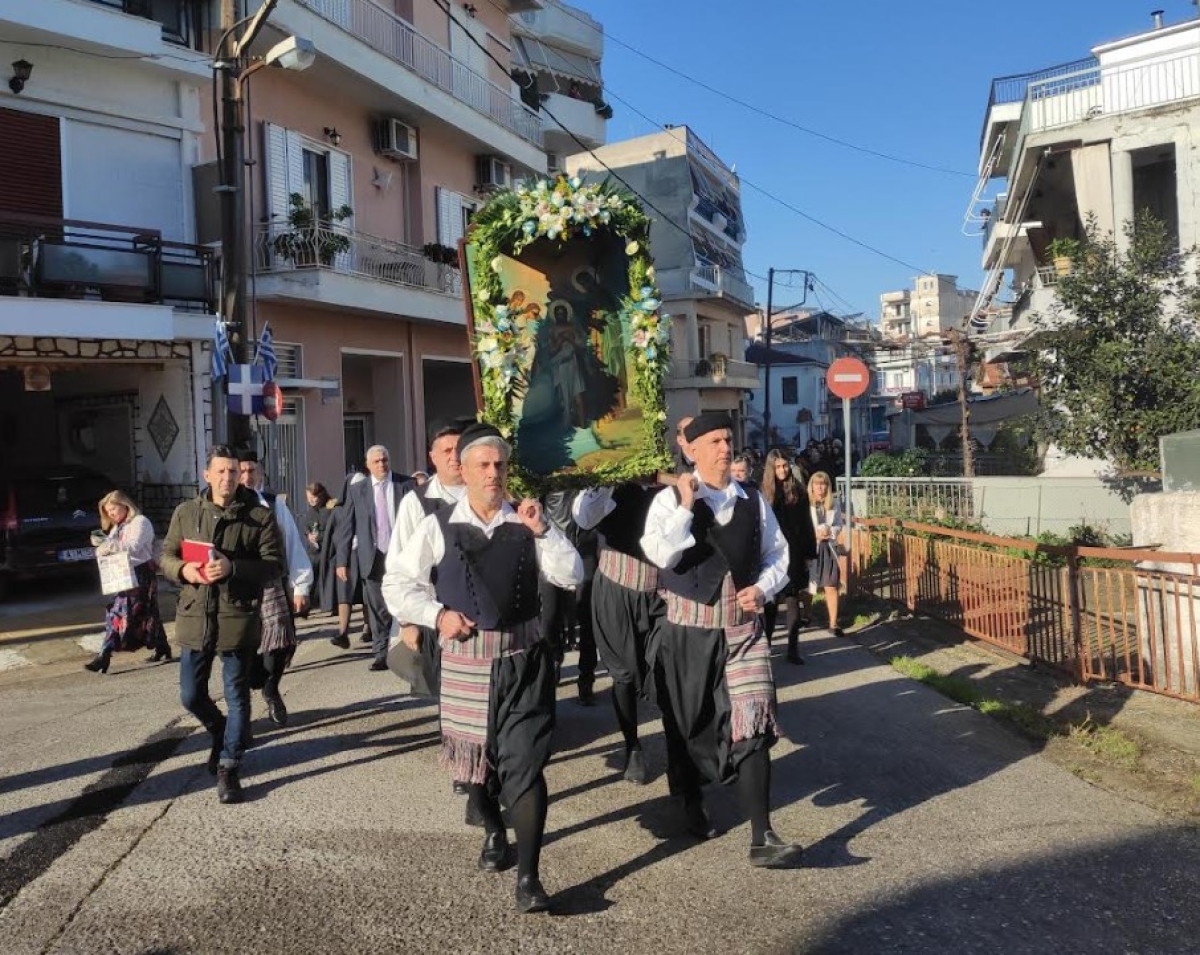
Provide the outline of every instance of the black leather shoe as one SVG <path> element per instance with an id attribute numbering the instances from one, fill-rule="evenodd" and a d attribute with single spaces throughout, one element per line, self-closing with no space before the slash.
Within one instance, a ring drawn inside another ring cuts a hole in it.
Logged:
<path id="1" fill-rule="evenodd" d="M 92 661 L 84 665 L 84 668 L 92 672 L 103 673 L 107 673 L 111 658 L 109 654 L 102 653 L 94 657 Z"/>
<path id="2" fill-rule="evenodd" d="M 512 863 L 510 848 L 506 833 L 502 831 L 486 834 L 478 864 L 481 870 L 489 872 L 500 872 L 510 867 Z"/>
<path id="3" fill-rule="evenodd" d="M 219 767 L 217 773 L 217 786 L 219 802 L 223 804 L 233 804 L 243 802 L 243 793 L 239 778 L 237 769 L 230 767 Z"/>
<path id="4" fill-rule="evenodd" d="M 647 774 L 643 752 L 640 746 L 632 749 L 628 754 L 626 766 L 623 775 L 623 779 L 639 785 L 644 785 L 647 780 Z"/>
<path id="5" fill-rule="evenodd" d="M 798 665 L 804 665 L 805 661 L 795 647 L 789 647 L 786 654 L 786 659 L 788 663 Z"/>
<path id="6" fill-rule="evenodd" d="M 718 833 L 716 829 L 712 824 L 701 801 L 697 800 L 684 802 L 684 827 L 686 832 L 696 838 L 705 841 L 716 837 Z"/>
<path id="7" fill-rule="evenodd" d="M 369 644 L 373 642 L 373 638 L 369 630 L 364 629 L 360 636 L 360 643 L 365 644 Z"/>
<path id="8" fill-rule="evenodd" d="M 173 661 L 173 652 L 170 646 L 168 646 L 156 649 L 151 656 L 147 658 L 147 662 L 156 663 L 164 660 L 168 662 Z"/>
<path id="9" fill-rule="evenodd" d="M 519 877 L 516 888 L 516 910 L 522 914 L 534 913 L 547 911 L 550 903 L 549 898 L 538 877 L 533 875 L 527 875 Z"/>
<path id="10" fill-rule="evenodd" d="M 833 635 L 837 637 L 845 637 L 845 633 L 843 629 L 839 626 L 835 626 L 830 628 Z"/>
<path id="11" fill-rule="evenodd" d="M 763 845 L 751 845 L 749 852 L 749 861 L 751 866 L 769 868 L 792 868 L 800 859 L 803 852 L 802 846 L 785 842 L 772 830 L 767 830 L 764 835 Z"/>
<path id="12" fill-rule="evenodd" d="M 384 671 L 388 669 L 386 659 L 376 658 L 371 663 L 368 668 L 372 672 Z"/>
<path id="13" fill-rule="evenodd" d="M 218 774 L 220 756 L 222 751 L 226 720 L 223 716 L 219 723 L 215 725 L 210 732 L 212 737 L 209 754 L 206 766 L 209 774 L 214 776 Z"/>
<path id="14" fill-rule="evenodd" d="M 349 649 L 350 643 L 348 636 L 345 634 L 339 634 L 329 639 L 332 645 L 341 649 Z"/>
<path id="15" fill-rule="evenodd" d="M 455 781 L 452 788 L 455 795 L 460 796 L 464 796 L 468 795 L 467 783 Z"/>
<path id="16" fill-rule="evenodd" d="M 288 712 L 281 696 L 276 695 L 266 698 L 268 710 L 268 715 L 271 721 L 279 726 L 286 726 L 288 719 Z"/>
<path id="17" fill-rule="evenodd" d="M 593 685 L 590 681 L 588 682 L 580 681 L 578 684 L 578 701 L 580 705 L 590 707 L 595 705 L 595 701 Z"/>

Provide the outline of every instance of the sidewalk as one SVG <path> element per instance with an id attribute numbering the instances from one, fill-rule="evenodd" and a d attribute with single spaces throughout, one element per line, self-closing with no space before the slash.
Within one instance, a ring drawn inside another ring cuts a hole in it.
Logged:
<path id="1" fill-rule="evenodd" d="M 220 807 L 203 766 L 205 742 L 193 731 L 148 769 L 145 779 L 83 834 L 53 850 L 41 869 L 0 912 L 0 950 L 7 955 L 159 951 L 185 955 L 400 952 L 644 953 L 753 952 L 1057 955 L 1062 952 L 1193 954 L 1200 923 L 1200 832 L 1073 777 L 1003 726 L 896 673 L 855 642 L 812 630 L 803 636 L 804 668 L 776 661 L 783 740 L 773 749 L 775 828 L 807 845 L 804 868 L 785 872 L 754 871 L 746 863 L 747 833 L 730 787 L 710 789 L 708 806 L 723 835 L 702 845 L 680 835 L 665 782 L 662 732 L 652 707 L 643 710 L 642 731 L 653 781 L 643 788 L 624 783 L 616 768 L 620 746 L 605 680 L 595 709 L 579 707 L 571 684 L 561 687 L 543 877 L 555 905 L 551 916 L 518 917 L 512 911 L 513 874 L 487 875 L 476 868 L 481 834 L 462 825 L 464 806 L 437 765 L 437 722 L 431 706 L 404 697 L 391 674 L 368 674 L 366 652 L 339 653 L 322 640 L 305 640 L 283 688 L 293 719 L 283 730 L 257 719 L 258 744 L 245 761 L 246 805 Z M 99 786 L 128 750 L 194 727 L 180 717 L 173 665 L 96 676 L 80 673 L 0 692 L 0 747 L 6 762 L 0 793 L 0 869 L 48 848 L 47 820 L 73 809 L 67 790 Z"/>

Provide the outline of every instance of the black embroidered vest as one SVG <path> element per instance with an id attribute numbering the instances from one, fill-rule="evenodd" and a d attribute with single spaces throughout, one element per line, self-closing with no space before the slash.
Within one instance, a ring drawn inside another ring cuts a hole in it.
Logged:
<path id="1" fill-rule="evenodd" d="M 432 577 L 437 600 L 446 607 L 464 614 L 480 629 L 491 630 L 511 629 L 539 615 L 538 563 L 533 533 L 521 523 L 505 522 L 496 529 L 490 540 L 482 530 L 471 524 L 449 522 L 454 509 L 448 507 L 436 509 L 435 514 L 445 542 L 445 552 Z"/>
<path id="2" fill-rule="evenodd" d="M 694 502 L 691 533 L 696 543 L 681 556 L 674 567 L 660 572 L 660 582 L 664 588 L 684 598 L 708 605 L 714 604 L 719 597 L 725 575 L 730 573 L 736 591 L 752 585 L 758 578 L 761 568 L 762 524 L 758 491 L 748 490 L 746 498 L 737 498 L 731 520 L 724 527 L 717 523 L 712 510 L 703 500 Z"/>
<path id="3" fill-rule="evenodd" d="M 596 527 L 602 533 L 607 547 L 646 562 L 640 541 L 645 529 L 646 519 L 652 502 L 660 488 L 645 488 L 635 483 L 625 483 L 615 488 L 612 495 L 615 507 Z"/>

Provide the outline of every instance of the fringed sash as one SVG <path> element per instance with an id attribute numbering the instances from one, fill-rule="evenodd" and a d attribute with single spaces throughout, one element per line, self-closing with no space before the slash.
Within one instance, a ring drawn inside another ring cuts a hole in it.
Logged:
<path id="1" fill-rule="evenodd" d="M 264 588 L 261 606 L 262 632 L 259 651 L 264 654 L 269 652 L 294 648 L 298 644 L 295 625 L 285 588 L 280 581 L 268 585 Z"/>
<path id="2" fill-rule="evenodd" d="M 731 576 L 726 574 L 719 599 L 712 605 L 705 605 L 665 590 L 667 620 L 677 626 L 724 630 L 727 647 L 725 673 L 732 711 L 732 738 L 734 742 L 771 734 L 779 734 L 776 716 L 776 695 L 770 661 L 770 647 L 761 630 L 758 616 L 745 613 L 739 606 Z"/>
<path id="3" fill-rule="evenodd" d="M 541 638 L 539 619 L 535 617 L 511 630 L 479 631 L 471 639 L 442 641 L 440 704 L 442 747 L 439 763 L 450 772 L 456 782 L 483 784 L 490 768 L 486 754 L 489 707 L 492 689 L 492 664 L 495 659 L 524 652 Z"/>
<path id="4" fill-rule="evenodd" d="M 600 552 L 598 569 L 601 574 L 611 581 L 630 590 L 652 593 L 658 589 L 658 570 L 654 565 L 619 551 L 605 547 Z"/>

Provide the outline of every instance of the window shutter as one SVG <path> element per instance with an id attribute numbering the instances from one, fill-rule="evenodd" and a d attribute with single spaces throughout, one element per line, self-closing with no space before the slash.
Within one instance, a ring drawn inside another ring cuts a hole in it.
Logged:
<path id="1" fill-rule="evenodd" d="M 57 218 L 63 217 L 63 199 L 60 126 L 58 117 L 43 116 L 16 110 L 0 109 L 0 207 L 9 213 L 39 215 Z"/>
<path id="2" fill-rule="evenodd" d="M 267 205 L 266 216 L 271 225 L 277 227 L 286 223 L 289 201 L 288 166 L 288 131 L 282 127 L 269 123 L 264 123 L 264 131 L 265 145 L 264 149 Z"/>
<path id="3" fill-rule="evenodd" d="M 302 139 L 299 133 L 289 128 L 286 132 L 287 144 L 287 186 L 289 194 L 295 192 L 304 193 L 304 152 Z"/>
<path id="4" fill-rule="evenodd" d="M 455 247 L 461 234 L 461 215 L 460 202 L 456 193 L 442 187 L 436 187 L 436 198 L 438 222 L 438 243 L 444 246 Z"/>
<path id="5" fill-rule="evenodd" d="M 350 157 L 343 153 L 331 150 L 328 154 L 331 210 L 338 210 L 344 205 L 352 206 L 351 161 Z M 352 219 L 347 219 L 343 224 L 346 229 L 352 228 Z"/>

